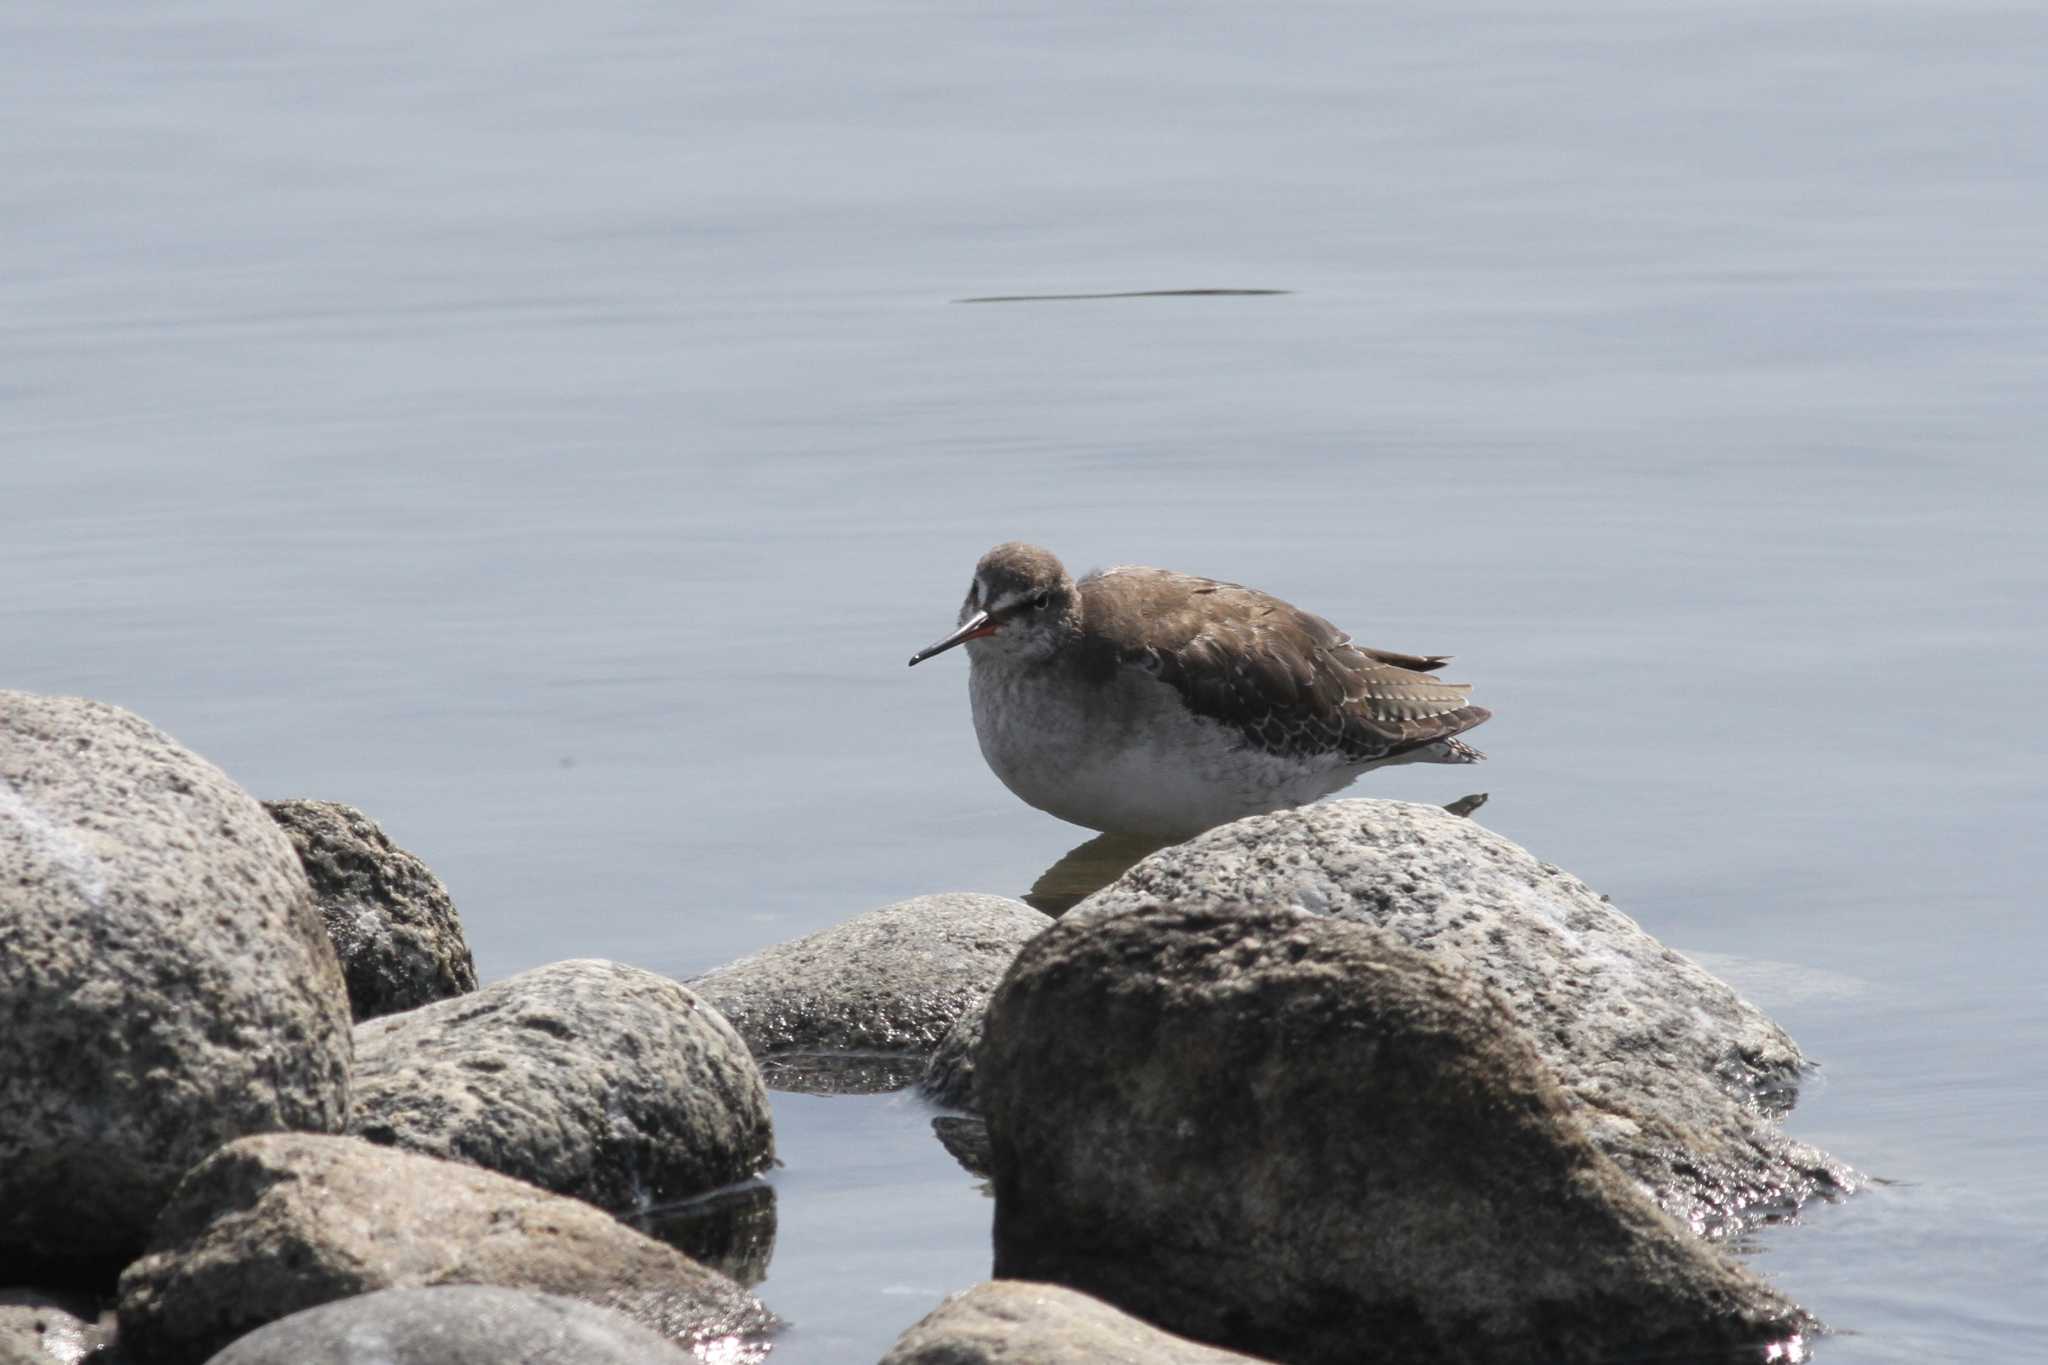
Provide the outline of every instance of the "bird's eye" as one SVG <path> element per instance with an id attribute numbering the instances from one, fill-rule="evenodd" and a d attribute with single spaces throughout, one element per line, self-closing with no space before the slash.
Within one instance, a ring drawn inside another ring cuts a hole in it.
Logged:
<path id="1" fill-rule="evenodd" d="M 1050 592 L 1041 592 L 1032 599 L 1031 604 L 1034 610 L 1042 610 L 1048 607 L 1050 602 Z"/>

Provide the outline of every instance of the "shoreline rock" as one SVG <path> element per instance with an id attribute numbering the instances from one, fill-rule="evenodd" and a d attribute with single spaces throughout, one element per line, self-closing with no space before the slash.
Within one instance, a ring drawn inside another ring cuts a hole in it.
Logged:
<path id="1" fill-rule="evenodd" d="M 299 1310 L 383 1289 L 482 1283 L 569 1296 L 616 1310 L 671 1339 L 690 1343 L 766 1333 L 776 1322 L 760 1302 L 732 1281 L 589 1205 L 477 1167 L 378 1146 L 353 1137 L 280 1134 L 242 1139 L 219 1150 L 189 1173 L 160 1219 L 148 1253 L 123 1272 L 119 1294 L 120 1346 L 143 1365 L 179 1365 L 204 1359 L 238 1337 Z"/>
<path id="2" fill-rule="evenodd" d="M 883 1358 L 879 1365 L 1099 1365 L 1256 1365 L 1257 1358 L 1204 1345 L 1173 1335 L 1081 1292 L 1052 1284 L 992 1279 L 953 1296 L 908 1330 Z"/>
<path id="3" fill-rule="evenodd" d="M 1721 1235 L 1761 1218 L 1789 1213 L 1809 1198 L 1849 1193 L 1860 1178 L 1848 1166 L 1783 1134 L 1774 1121 L 1794 1099 L 1805 1059 L 1787 1034 L 1729 987 L 1662 944 L 1584 883 L 1475 822 L 1431 806 L 1356 798 L 1241 820 L 1149 857 L 1068 914 L 1068 921 L 1095 922 L 1155 901 L 1189 907 L 1243 903 L 1279 905 L 1386 929 L 1460 976 L 1496 991 L 1575 1102 L 1595 1142 L 1651 1190 L 1662 1205 L 1704 1235 Z"/>
<path id="4" fill-rule="evenodd" d="M 996 1193 L 996 1277 L 1064 1283 L 1196 1340 L 1290 1362 L 1354 1362 L 1365 1340 L 1384 1359 L 1588 1361 L 1767 1349 L 1816 1329 L 1812 1320 L 1711 1243 L 1691 1235 L 1588 1139 L 1571 1104 L 1500 996 L 1390 933 L 1292 907 L 1156 906 L 1066 920 L 1024 949 L 992 1001 L 980 1060 Z"/>
<path id="5" fill-rule="evenodd" d="M 328 801 L 291 799 L 263 802 L 264 808 L 290 838 L 309 880 L 317 906 L 341 964 L 353 1019 L 358 1022 L 474 991 L 479 982 L 455 907 L 442 883 L 421 859 L 394 844 L 378 825 L 354 807 Z"/>
<path id="6" fill-rule="evenodd" d="M 909 1086 L 923 1073 L 926 1057 L 960 1016 L 979 1009 L 1020 946 L 1053 922 L 1040 912 L 1010 898 L 968 893 L 942 893 L 919 897 L 861 914 L 830 928 L 768 948 L 694 978 L 688 983 L 733 1023 L 777 1087 L 821 1093 L 870 1093 Z"/>
<path id="7" fill-rule="evenodd" d="M 244 1134 L 288 1129 L 338 1131 L 349 1112 L 350 1031 L 341 974 L 292 845 L 257 802 L 217 768 L 133 714 L 98 701 L 0 691 L 0 1001 L 7 1002 L 6 1046 L 0 1049 L 0 1282 L 97 1282 L 140 1251 L 155 1215 L 185 1171 L 217 1146 Z"/>
<path id="8" fill-rule="evenodd" d="M 920 1091 L 934 1103 L 949 1108 L 978 1112 L 980 1105 L 976 1081 L 977 1055 L 985 1027 L 986 1005 L 964 1012 L 942 1038 L 930 1057 L 919 1079 Z"/>
<path id="9" fill-rule="evenodd" d="M 741 1182 L 774 1163 L 774 1145 L 766 1093 L 754 1062 L 733 1027 L 689 989 L 654 972 L 598 960 L 571 960 L 530 970 L 466 995 L 356 1026 L 355 1110 L 348 1131 L 380 1144 L 471 1163 L 612 1209 L 642 1209 Z"/>
<path id="10" fill-rule="evenodd" d="M 385 1290 L 303 1310 L 264 1326 L 223 1348 L 206 1365 L 505 1365 L 509 1362 L 560 1362 L 577 1365 L 690 1365 L 703 1359 L 617 1313 L 572 1298 L 480 1285 L 450 1285 L 427 1288 Z"/>

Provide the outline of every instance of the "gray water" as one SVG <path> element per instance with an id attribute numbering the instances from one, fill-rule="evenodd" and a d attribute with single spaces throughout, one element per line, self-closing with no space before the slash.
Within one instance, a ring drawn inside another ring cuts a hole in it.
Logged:
<path id="1" fill-rule="evenodd" d="M 1073 565 L 1157 563 L 1267 587 L 1390 649 L 1448 652 L 1491 708 L 1485 768 L 1375 774 L 1363 793 L 1436 801 L 1488 789 L 1484 821 L 1609 893 L 1652 932 L 1734 980 L 1824 1064 L 1789 1127 L 1891 1183 L 1749 1239 L 1753 1264 L 1836 1327 L 1821 1362 L 2028 1361 L 2048 1353 L 2048 1009 L 2039 986 L 2043 727 L 2048 308 L 2048 11 L 2032 4 L 1430 5 L 672 5 L 178 3 L 10 6 L 0 21 L 0 684 L 125 703 L 265 794 L 357 803 L 444 875 L 487 978 L 567 956 L 606 956 L 681 975 L 921 891 L 1019 891 L 1084 834 L 1016 803 L 979 761 L 957 654 L 906 673 L 904 657 L 948 628 L 976 555 L 1013 536 L 1050 545 Z M 987 1275 L 989 1204 L 930 1136 L 928 1109 L 902 1096 L 778 1099 L 777 1246 L 760 1294 L 794 1324 L 777 1360 L 867 1361 L 943 1295 Z M 961 305 L 960 297 L 1183 288 L 1284 288 L 1284 295 Z"/>

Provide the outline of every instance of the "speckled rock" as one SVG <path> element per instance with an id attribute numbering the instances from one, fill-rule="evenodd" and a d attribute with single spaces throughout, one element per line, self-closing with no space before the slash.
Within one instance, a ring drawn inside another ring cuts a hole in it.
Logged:
<path id="1" fill-rule="evenodd" d="M 1498 997 L 1388 933 L 1292 908 L 1153 907 L 1062 923 L 1025 948 L 991 1003 L 980 1069 L 994 1164 L 996 1277 L 1064 1283 L 1194 1339 L 1283 1361 L 1351 1365 L 1370 1341 L 1373 1359 L 1470 1363 L 1736 1357 L 1810 1330 L 1807 1317 L 1709 1242 L 1693 1236 L 1588 1140 L 1554 1079 Z"/>
<path id="2" fill-rule="evenodd" d="M 141 1248 L 155 1214 L 183 1172 L 217 1145 L 246 1133 L 287 1129 L 336 1130 L 348 1108 L 349 1020 L 340 974 L 292 847 L 254 799 L 213 766 L 129 712 L 84 699 L 0 692 L 0 1058 L 0 1283 L 97 1278 L 118 1269 Z"/>
<path id="3" fill-rule="evenodd" d="M 1018 901 L 991 895 L 947 893 L 924 896 L 862 914 L 831 928 L 772 947 L 696 978 L 690 984 L 735 1024 L 777 1087 L 832 1092 L 900 1087 L 918 1080 L 928 1055 L 959 1016 L 979 1009 L 1020 946 L 1051 923 L 1050 918 Z"/>
<path id="4" fill-rule="evenodd" d="M 73 1365 L 92 1356 L 96 1365 L 109 1357 L 92 1355 L 104 1349 L 109 1334 L 99 1325 L 97 1311 L 86 1295 L 51 1294 L 29 1289 L 0 1289 L 0 1365 Z"/>
<path id="5" fill-rule="evenodd" d="M 430 1288 L 390 1289 L 301 1311 L 242 1337 L 211 1358 L 209 1365 L 687 1365 L 703 1359 L 613 1312 L 573 1299 L 480 1285 L 450 1286 Z"/>
<path id="6" fill-rule="evenodd" d="M 998 1279 L 985 1282 L 952 1297 L 904 1334 L 882 1360 L 882 1365 L 1245 1365 L 1256 1358 L 1195 1343 L 1164 1331 L 1088 1295 L 1058 1285 Z"/>
<path id="7" fill-rule="evenodd" d="M 120 1277 L 119 1320 L 122 1347 L 140 1361 L 163 1365 L 199 1361 L 246 1332 L 302 1309 L 382 1289 L 477 1283 L 566 1295 L 615 1309 L 671 1339 L 693 1343 L 764 1333 L 774 1321 L 760 1303 L 733 1282 L 590 1206 L 478 1168 L 383 1148 L 353 1138 L 284 1134 L 238 1140 L 193 1169 L 163 1213 L 149 1252 Z"/>
<path id="8" fill-rule="evenodd" d="M 940 1114 L 932 1117 L 931 1126 L 935 1137 L 962 1168 L 972 1175 L 986 1180 L 992 1170 L 989 1135 L 985 1119 L 977 1116 Z M 985 1192 L 992 1194 L 992 1188 L 984 1186 Z"/>
<path id="9" fill-rule="evenodd" d="M 976 1055 L 983 1033 L 986 1011 L 985 1001 L 981 1006 L 964 1011 L 942 1038 L 930 1057 L 920 1077 L 920 1088 L 927 1097 L 937 1104 L 956 1109 L 975 1110 L 980 1107 L 975 1081 Z"/>
<path id="10" fill-rule="evenodd" d="M 264 802 L 265 808 L 291 840 L 312 886 L 316 903 L 341 962 L 353 1017 L 358 1021 L 406 1010 L 477 989 L 477 975 L 454 905 L 442 883 L 419 858 L 394 844 L 374 822 L 354 807 L 326 801 L 297 799 Z"/>
<path id="11" fill-rule="evenodd" d="M 1562 1083 L 1595 1143 L 1637 1177 L 1667 1209 L 1704 1233 L 1719 1234 L 1755 1216 L 1783 1213 L 1814 1195 L 1846 1193 L 1859 1178 L 1825 1153 L 1786 1138 L 1774 1122 L 1795 1096 L 1803 1058 L 1789 1036 L 1725 984 L 1661 944 L 1584 883 L 1478 824 L 1437 807 L 1371 800 L 1346 800 L 1241 820 L 1151 856 L 1069 913 L 1090 922 L 1156 901 L 1181 905 L 1278 904 L 1385 928 L 1461 977 L 1495 990 Z"/>
<path id="12" fill-rule="evenodd" d="M 355 1108 L 349 1131 L 376 1142 L 473 1163 L 613 1209 L 639 1209 L 746 1179 L 774 1162 L 767 1094 L 745 1045 L 727 1022 L 686 987 L 658 974 L 609 962 L 577 959 L 537 968 L 463 996 L 356 1026 Z"/>

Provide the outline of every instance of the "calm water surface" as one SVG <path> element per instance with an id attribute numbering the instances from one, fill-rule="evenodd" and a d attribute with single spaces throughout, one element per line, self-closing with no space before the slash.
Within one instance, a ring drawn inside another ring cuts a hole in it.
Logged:
<path id="1" fill-rule="evenodd" d="M 1754 1238 L 1753 1263 L 1834 1325 L 1823 1363 L 2035 1360 L 2048 1333 L 2048 1012 L 2040 986 L 2044 746 L 2048 238 L 2048 10 L 2020 4 L 1426 6 L 597 4 L 527 15 L 476 3 L 307 6 L 177 0 L 149 7 L 15 6 L 0 28 L 0 681 L 128 704 L 268 796 L 317 795 L 362 805 L 449 881 L 487 977 L 568 956 L 607 956 L 683 975 L 901 897 L 942 888 L 1019 892 L 1082 834 L 1008 798 L 975 751 L 958 656 L 906 673 L 904 657 L 948 626 L 977 554 L 1012 536 L 1049 544 L 1076 566 L 1149 561 L 1266 586 L 1392 649 L 1448 651 L 1492 708 L 1486 768 L 1384 773 L 1366 792 L 1437 801 L 1487 788 L 1486 822 L 1577 873 L 1765 1005 L 1824 1065 L 1790 1127 L 1893 1184 Z M 780 1098 L 776 1253 L 759 1292 L 796 1325 L 777 1360 L 869 1360 L 944 1294 L 987 1275 L 989 1207 L 909 1098 Z M 1203 287 L 1288 289 L 1282 296 L 954 305 L 963 296 Z"/>

